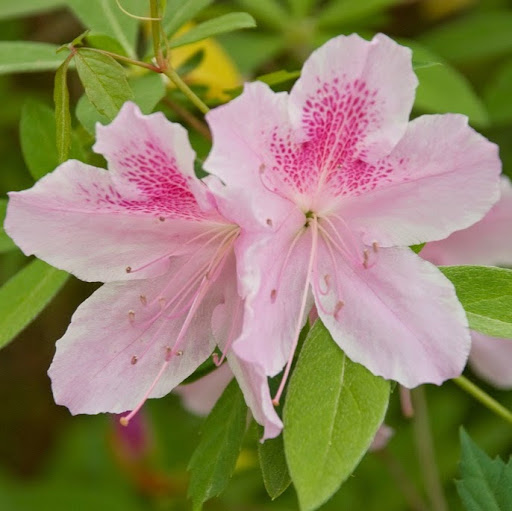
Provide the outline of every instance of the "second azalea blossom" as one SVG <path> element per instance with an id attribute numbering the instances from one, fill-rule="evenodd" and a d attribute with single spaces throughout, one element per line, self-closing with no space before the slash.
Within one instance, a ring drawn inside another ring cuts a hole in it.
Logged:
<path id="1" fill-rule="evenodd" d="M 67 406 L 72 413 L 132 412 L 122 419 L 126 425 L 147 398 L 164 396 L 186 378 L 220 346 L 238 380 L 255 418 L 265 426 L 265 438 L 279 435 L 282 425 L 271 403 L 266 376 L 260 367 L 237 359 L 230 350 L 231 341 L 239 334 L 244 304 L 238 294 L 234 249 L 241 229 L 218 211 L 217 200 L 194 172 L 194 154 L 183 127 L 169 122 L 160 112 L 145 117 L 134 103 L 126 103 L 110 126 L 97 126 L 97 142 L 93 148 L 107 159 L 109 171 L 70 160 L 40 180 L 32 189 L 11 194 L 5 226 L 7 231 L 26 254 L 32 254 L 87 281 L 107 282 L 78 308 L 65 335 L 57 343 L 57 351 L 49 372 L 56 402 Z"/>
<path id="2" fill-rule="evenodd" d="M 438 265 L 500 265 L 512 267 L 512 186 L 508 178 L 502 176 L 501 183 L 501 196 L 499 200 L 482 220 L 467 229 L 455 232 L 446 239 L 426 244 L 420 255 L 424 258 Z M 472 368 L 484 379 L 496 387 L 507 389 L 512 388 L 512 339 L 506 339 L 491 337 L 476 331 L 471 331 L 472 342 L 469 360 Z"/>
<path id="3" fill-rule="evenodd" d="M 215 189 L 227 198 L 221 207 L 224 214 L 243 228 L 237 251 L 241 293 L 246 297 L 243 330 L 232 349 L 243 359 L 261 364 L 268 375 L 276 375 L 285 367 L 283 382 L 273 401 L 278 402 L 289 372 L 300 331 L 314 302 L 331 335 L 348 356 L 377 374 L 410 387 L 429 382 L 438 384 L 461 373 L 469 353 L 470 339 L 466 317 L 450 282 L 432 265 L 413 253 L 407 246 L 443 238 L 480 220 L 498 198 L 500 164 L 497 147 L 471 129 L 463 115 L 429 115 L 408 122 L 417 83 L 412 67 L 410 50 L 379 34 L 370 43 L 354 35 L 334 38 L 312 54 L 290 93 L 275 93 L 263 83 L 247 84 L 241 96 L 207 114 L 215 142 L 204 168 L 219 177 L 226 187 Z"/>

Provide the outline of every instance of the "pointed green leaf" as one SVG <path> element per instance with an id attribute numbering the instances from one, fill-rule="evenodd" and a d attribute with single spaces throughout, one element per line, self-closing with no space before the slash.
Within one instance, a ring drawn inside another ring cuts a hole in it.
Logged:
<path id="1" fill-rule="evenodd" d="M 317 0 L 288 0 L 289 5 L 292 13 L 296 18 L 303 18 L 307 16 L 310 12 L 317 2 Z"/>
<path id="2" fill-rule="evenodd" d="M 278 0 L 237 0 L 237 3 L 242 6 L 243 9 L 248 12 L 261 22 L 275 28 L 280 29 L 284 28 L 289 17 L 289 15 Z"/>
<path id="3" fill-rule="evenodd" d="M 124 13 L 118 6 L 114 0 L 68 0 L 68 4 L 73 11 L 83 23 L 85 27 L 97 32 L 105 34 L 112 37 L 120 43 L 128 56 L 135 58 L 137 54 L 135 50 L 138 30 L 140 22 Z M 121 4 L 126 11 L 135 15 L 148 15 L 147 2 L 140 2 L 140 0 L 122 0 Z"/>
<path id="4" fill-rule="evenodd" d="M 512 270 L 492 267 L 478 266 L 452 266 L 450 267 L 439 267 L 445 276 L 454 284 L 458 297 L 466 312 L 471 328 L 491 336 L 502 338 L 512 338 Z"/>
<path id="5" fill-rule="evenodd" d="M 36 181 L 47 173 L 55 169 L 59 162 L 57 154 L 55 116 L 53 111 L 46 104 L 34 99 L 30 99 L 25 102 L 22 110 L 20 122 L 20 142 L 25 162 L 32 176 Z"/>
<path id="6" fill-rule="evenodd" d="M 55 169 L 59 163 L 57 150 L 56 127 L 56 120 L 54 112 L 51 108 L 44 103 L 34 99 L 29 99 L 23 106 L 20 123 L 20 138 L 21 146 L 25 162 L 33 178 L 37 180 Z M 71 144 L 69 157 L 81 160 L 84 158 L 77 138 L 71 134 Z"/>
<path id="7" fill-rule="evenodd" d="M 453 62 L 471 62 L 477 60 L 495 58 L 512 52 L 512 13 L 509 9 L 500 11 L 480 12 L 458 18 L 451 22 L 444 23 L 421 36 L 420 42 L 436 53 Z"/>
<path id="8" fill-rule="evenodd" d="M 291 480 L 287 465 L 284 449 L 283 435 L 281 435 L 276 438 L 266 440 L 263 444 L 260 443 L 258 448 L 260 465 L 262 472 L 263 479 L 265 487 L 269 495 L 273 500 L 280 496 L 288 487 L 291 483 Z M 260 436 L 263 436 L 263 428 L 260 428 Z"/>
<path id="9" fill-rule="evenodd" d="M 202 40 L 212 36 L 245 28 L 252 28 L 256 26 L 256 23 L 250 14 L 238 12 L 239 13 L 231 13 L 208 20 L 192 28 L 180 36 L 170 40 L 169 44 L 171 48 L 174 48 Z"/>
<path id="10" fill-rule="evenodd" d="M 118 41 L 110 36 L 103 34 L 92 32 L 94 33 L 89 32 L 86 37 L 87 45 L 91 47 L 99 49 L 113 53 L 124 56 L 128 56 L 125 50 Z"/>
<path id="11" fill-rule="evenodd" d="M 512 60 L 510 60 L 502 66 L 485 91 L 484 99 L 491 118 L 494 124 L 510 124 L 512 121 L 512 101 L 510 100 L 512 88 Z"/>
<path id="12" fill-rule="evenodd" d="M 127 80 L 123 67 L 115 61 L 112 57 L 102 54 L 90 49 L 77 49 L 75 57 L 76 67 L 88 98 L 98 111 L 100 113 L 111 120 L 116 116 L 123 103 L 133 98 L 133 93 Z"/>
<path id="13" fill-rule="evenodd" d="M 45 43 L 17 41 L 0 41 L 0 74 L 24 72 L 53 71 L 57 69 L 63 61 L 65 56 L 55 53 L 59 46 Z"/>
<path id="14" fill-rule="evenodd" d="M 331 0 L 321 11 L 318 17 L 318 24 L 322 27 L 332 27 L 339 28 L 339 24 L 347 24 L 352 23 L 402 2 L 402 0 L 367 0 L 363 1 L 345 0 Z"/>
<path id="15" fill-rule="evenodd" d="M 72 56 L 70 55 L 62 64 L 58 69 L 55 78 L 54 92 L 55 114 L 55 118 L 56 126 L 55 130 L 57 154 L 59 164 L 67 159 L 71 143 L 71 117 L 69 107 L 69 93 L 67 85 L 67 70 Z"/>
<path id="16" fill-rule="evenodd" d="M 227 485 L 235 467 L 241 448 L 246 427 L 247 409 L 242 392 L 234 379 L 228 386 L 205 421 L 200 442 L 189 463 L 190 479 L 188 496 L 193 500 L 193 510 L 200 510 L 203 502 L 221 493 Z"/>
<path id="17" fill-rule="evenodd" d="M 168 0 L 164 17 L 164 31 L 168 36 L 172 36 L 176 31 L 186 23 L 193 19 L 199 12 L 212 3 L 213 0 Z"/>
<path id="18" fill-rule="evenodd" d="M 512 459 L 506 464 L 499 458 L 492 459 L 474 443 L 461 427 L 460 436 L 462 450 L 460 468 L 462 479 L 457 481 L 457 489 L 467 511 L 512 511 Z"/>
<path id="19" fill-rule="evenodd" d="M 5 232 L 3 225 L 6 213 L 7 203 L 7 199 L 0 199 L 0 253 L 3 253 L 12 250 L 16 249 L 16 246 L 13 241 L 9 238 Z"/>
<path id="20" fill-rule="evenodd" d="M 165 86 L 161 75 L 154 73 L 149 74 L 130 79 L 129 82 L 134 94 L 134 101 L 141 109 L 144 114 L 148 114 L 152 112 L 157 104 L 165 94 Z M 110 119 L 98 112 L 84 94 L 77 103 L 76 112 L 76 116 L 82 125 L 90 134 L 94 135 L 96 123 L 99 122 L 104 125 L 109 123 Z"/>
<path id="21" fill-rule="evenodd" d="M 284 409 L 284 440 L 286 456 L 292 480 L 297 491 L 301 509 L 307 511 L 316 509 L 334 494 L 343 482 L 354 470 L 369 447 L 379 427 L 382 423 L 388 406 L 390 387 L 388 382 L 372 374 L 362 366 L 349 360 L 336 344 L 323 324 L 317 320 L 307 337 L 290 381 Z"/>
<path id="22" fill-rule="evenodd" d="M 56 269 L 39 260 L 34 260 L 3 285 L 0 289 L 0 348 L 5 346 L 35 318 L 62 287 L 68 277 L 67 273 Z"/>
<path id="23" fill-rule="evenodd" d="M 63 6 L 66 2 L 63 0 L 28 0 L 18 1 L 14 0 L 8 1 L 5 0 L 0 3 L 0 19 L 12 18 L 30 15 L 54 9 Z"/>

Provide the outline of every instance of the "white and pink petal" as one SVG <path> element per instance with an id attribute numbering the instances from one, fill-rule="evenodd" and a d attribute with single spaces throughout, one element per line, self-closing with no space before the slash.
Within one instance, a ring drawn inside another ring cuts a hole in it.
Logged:
<path id="1" fill-rule="evenodd" d="M 469 127 L 465 116 L 453 114 L 421 116 L 410 123 L 405 135 L 388 157 L 374 164 L 376 168 L 387 169 L 375 184 L 363 193 L 340 198 L 336 213 L 346 221 L 354 231 L 361 234 L 365 243 L 370 244 L 376 241 L 382 246 L 409 245 L 445 238 L 454 231 L 466 228 L 478 221 L 487 213 L 499 197 L 499 176 L 501 169 L 497 146 L 489 141 Z"/>
<path id="2" fill-rule="evenodd" d="M 420 258 L 410 250 L 396 248 L 380 249 L 376 261 L 368 268 L 347 263 L 343 258 L 333 259 L 327 245 L 322 242 L 319 247 L 319 260 L 318 278 L 323 279 L 315 288 L 315 300 L 319 315 L 335 340 L 351 360 L 362 364 L 375 374 L 396 381 L 409 388 L 425 383 L 440 384 L 446 380 L 460 375 L 466 363 L 470 347 L 470 337 L 466 316 L 456 296 L 453 286 L 434 266 Z M 325 286 L 325 276 L 329 276 L 330 287 Z"/>

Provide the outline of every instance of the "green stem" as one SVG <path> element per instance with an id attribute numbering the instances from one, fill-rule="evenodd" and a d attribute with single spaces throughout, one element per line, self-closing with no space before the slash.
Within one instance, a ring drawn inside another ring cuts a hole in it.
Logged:
<path id="1" fill-rule="evenodd" d="M 162 71 L 183 93 L 203 114 L 208 114 L 209 108 L 189 87 L 181 78 L 178 74 L 173 68 L 169 66 Z"/>
<path id="2" fill-rule="evenodd" d="M 166 65 L 166 61 L 163 54 L 161 44 L 161 21 L 159 4 L 159 0 L 150 0 L 151 25 L 151 29 L 153 42 L 154 53 L 155 57 L 160 69 L 165 69 Z"/>
<path id="3" fill-rule="evenodd" d="M 420 386 L 411 392 L 415 413 L 413 424 L 417 451 L 425 486 L 432 508 L 438 511 L 448 511 L 448 507 L 446 502 L 438 469 L 435 457 L 433 441 L 429 422 L 428 411 L 424 388 Z"/>
<path id="4" fill-rule="evenodd" d="M 124 62 L 156 72 L 161 72 L 160 68 L 148 63 L 140 61 L 111 52 L 104 50 L 93 48 L 87 47 L 87 50 L 89 50 L 109 56 L 116 60 Z"/>
<path id="5" fill-rule="evenodd" d="M 512 412 L 506 408 L 485 392 L 476 385 L 463 376 L 452 379 L 456 384 L 489 409 L 508 422 L 512 424 Z"/>

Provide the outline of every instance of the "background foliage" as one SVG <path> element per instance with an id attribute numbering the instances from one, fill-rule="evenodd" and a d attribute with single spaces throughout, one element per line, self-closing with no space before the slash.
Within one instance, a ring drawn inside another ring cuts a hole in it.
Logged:
<path id="1" fill-rule="evenodd" d="M 412 48 L 420 84 L 414 114 L 452 111 L 467 114 L 472 125 L 499 145 L 505 173 L 512 177 L 512 4 L 505 0 L 187 0 L 167 0 L 165 31 L 171 37 L 171 63 L 210 107 L 239 93 L 241 81 L 261 77 L 277 90 L 290 88 L 303 61 L 312 50 L 334 35 L 356 31 L 366 37 L 381 31 Z M 76 306 L 96 288 L 38 262 L 27 260 L 0 228 L 0 300 L 0 346 L 18 337 L 0 352 L 0 509 L 16 511 L 102 510 L 127 511 L 189 509 L 187 465 L 200 438 L 202 419 L 185 412 L 174 394 L 145 406 L 147 444 L 142 455 L 133 455 L 124 443 L 113 416 L 71 417 L 66 410 L 54 405 L 46 372 L 52 357 L 55 342 L 63 333 Z M 26 189 L 68 156 L 102 167 L 102 159 L 91 152 L 95 121 L 108 122 L 125 99 L 134 98 L 144 111 L 163 110 L 171 119 L 186 123 L 200 159 L 208 153 L 209 143 L 201 124 L 195 124 L 186 113 L 197 113 L 184 96 L 158 76 L 137 68 L 116 66 L 106 57 L 83 49 L 67 71 L 60 67 L 56 111 L 53 104 L 54 77 L 68 53 L 55 51 L 90 28 L 86 43 L 129 57 L 148 55 L 148 25 L 122 14 L 114 0 L 3 0 L 0 4 L 0 87 L 3 100 L 0 115 L 0 149 L 2 156 L 0 215 L 5 215 L 6 191 Z M 417 487 L 420 501 L 427 501 L 417 454 L 419 432 L 415 421 L 402 417 L 396 391 L 392 393 L 387 421 L 396 432 L 387 449 L 367 455 L 338 493 L 320 509 L 399 511 L 411 509 L 411 487 Z M 453 480 L 462 477 L 456 463 L 460 460 L 459 425 L 463 424 L 472 439 L 488 453 L 506 458 L 512 447 L 512 429 L 449 382 L 441 388 L 427 386 L 426 393 L 437 458 L 450 510 L 464 509 Z M 204 505 L 210 510 L 298 510 L 297 496 L 285 477 L 280 482 L 267 472 L 265 484 L 271 495 L 284 494 L 272 502 L 266 493 L 258 460 L 276 459 L 270 443 L 258 453 L 258 431 L 253 423 L 245 435 L 230 439 L 241 450 L 225 493 Z M 469 473 L 482 458 L 463 437 L 469 453 L 463 460 L 462 471 Z M 148 15 L 146 1 L 122 0 L 123 8 L 138 15 Z M 507 406 L 512 406 L 512 394 L 483 387 Z M 233 431 L 241 431 L 234 389 Z M 467 509 L 470 488 L 459 482 Z M 473 301 L 473 320 L 481 321 L 478 302 Z M 22 329 L 55 297 L 48 307 L 26 329 Z M 298 415 L 307 428 L 313 417 Z M 65 82 L 69 88 L 69 105 L 62 91 Z M 291 404 L 284 417 L 298 413 Z M 487 321 L 486 326 L 491 334 L 497 324 Z M 202 462 L 197 453 L 190 464 Z M 291 471 L 301 470 L 291 461 Z M 79 78 L 86 83 L 85 93 Z"/>

